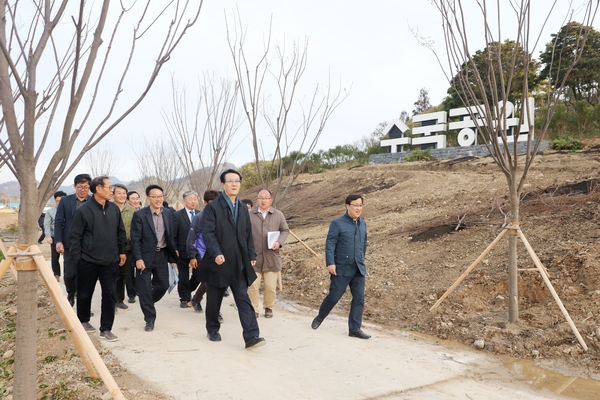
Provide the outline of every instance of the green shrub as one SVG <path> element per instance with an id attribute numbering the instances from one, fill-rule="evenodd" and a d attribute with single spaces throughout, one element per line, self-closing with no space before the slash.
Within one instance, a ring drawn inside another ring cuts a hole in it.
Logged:
<path id="1" fill-rule="evenodd" d="M 551 148 L 555 150 L 582 150 L 583 146 L 582 142 L 578 139 L 573 138 L 569 136 L 564 137 L 555 139 L 552 141 Z"/>
<path id="2" fill-rule="evenodd" d="M 414 151 L 407 155 L 404 159 L 404 161 L 410 162 L 414 161 L 427 160 L 435 160 L 436 158 L 430 154 L 430 149 L 428 149 L 424 151 L 418 150 Z"/>

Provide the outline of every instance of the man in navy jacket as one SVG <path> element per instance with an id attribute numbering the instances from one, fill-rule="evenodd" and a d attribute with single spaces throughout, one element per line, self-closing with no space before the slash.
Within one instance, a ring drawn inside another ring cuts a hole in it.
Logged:
<path id="1" fill-rule="evenodd" d="M 70 253 L 69 238 L 72 219 L 77 208 L 78 208 L 91 198 L 89 191 L 92 179 L 89 174 L 78 174 L 74 180 L 75 194 L 62 197 L 56 211 L 54 223 L 54 239 L 56 243 L 56 251 L 63 254 L 64 272 L 64 282 L 67 292 L 69 303 L 73 306 L 75 301 L 77 273 L 77 267 Z"/>
<path id="2" fill-rule="evenodd" d="M 363 339 L 367 339 L 371 336 L 365 333 L 361 329 L 364 306 L 364 294 L 366 267 L 364 262 L 367 244 L 367 231 L 365 221 L 360 218 L 363 208 L 363 197 L 359 194 L 351 194 L 346 198 L 345 203 L 347 213 L 331 222 L 326 242 L 326 263 L 331 279 L 329 293 L 321 304 L 317 317 L 312 321 L 311 328 L 317 329 L 339 300 L 349 285 L 352 296 L 352 301 L 348 320 L 349 330 L 349 336 Z"/>

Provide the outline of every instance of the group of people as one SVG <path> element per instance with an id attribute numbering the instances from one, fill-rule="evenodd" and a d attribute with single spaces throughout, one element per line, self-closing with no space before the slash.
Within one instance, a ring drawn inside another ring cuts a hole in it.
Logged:
<path id="1" fill-rule="evenodd" d="M 126 289 L 129 303 L 135 303 L 137 295 L 145 322 L 144 331 L 153 332 L 157 317 L 155 305 L 169 289 L 169 263 L 176 264 L 179 276 L 178 291 L 181 308 L 193 307 L 196 312 L 203 312 L 200 302 L 206 294 L 205 315 L 208 340 L 215 342 L 222 340 L 219 331 L 223 321 L 220 311 L 223 298 L 231 291 L 239 314 L 246 349 L 263 346 L 266 342 L 260 335 L 257 319 L 259 315 L 259 287 L 264 281 L 263 309 L 265 318 L 272 318 L 277 286 L 282 266 L 280 251 L 290 233 L 284 214 L 272 207 L 273 197 L 269 190 L 258 192 L 256 208 L 250 200 L 238 199 L 242 178 L 238 171 L 229 168 L 220 175 L 222 193 L 209 189 L 203 194 L 204 209 L 198 210 L 198 194 L 192 190 L 183 193 L 183 209 L 176 211 L 164 206 L 163 189 L 158 185 L 149 185 L 145 190 L 148 206 L 140 207 L 140 195 L 120 184 L 112 185 L 108 176 L 91 177 L 87 174 L 76 175 L 74 183 L 75 194 L 55 193 L 55 206 L 46 213 L 44 224 L 47 240 L 52 246 L 52 268 L 56 279 L 60 280 L 59 254 L 63 253 L 64 281 L 69 302 L 76 307 L 77 315 L 87 333 L 95 332 L 96 328 L 90 323 L 92 294 L 99 280 L 102 292 L 99 335 L 110 342 L 118 339 L 112 332 L 116 308 L 129 308 L 124 302 Z M 349 286 L 353 297 L 349 321 L 349 336 L 365 339 L 370 337 L 361 330 L 366 269 L 364 262 L 367 241 L 366 226 L 361 217 L 363 198 L 359 195 L 350 195 L 346 200 L 346 214 L 331 223 L 326 242 L 326 262 L 331 278 L 330 290 L 311 326 L 316 330 Z"/>

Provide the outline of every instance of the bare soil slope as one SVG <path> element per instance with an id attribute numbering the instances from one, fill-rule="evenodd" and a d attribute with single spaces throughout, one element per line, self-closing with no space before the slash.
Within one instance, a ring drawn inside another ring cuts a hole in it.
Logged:
<path id="1" fill-rule="evenodd" d="M 599 249 L 600 191 L 596 183 L 599 177 L 600 149 L 592 148 L 575 153 L 550 151 L 539 156 L 529 174 L 521 206 L 520 227 L 550 274 L 551 281 L 587 344 L 590 351 L 584 352 L 541 278 L 523 245 L 519 242 L 519 288 L 520 322 L 507 324 L 507 238 L 503 240 L 443 303 L 434 313 L 428 310 L 496 237 L 501 232 L 509 208 L 506 179 L 490 157 L 370 166 L 301 176 L 284 202 L 278 206 L 286 214 L 291 230 L 320 255 L 324 253 L 324 245 L 329 222 L 344 212 L 343 198 L 352 191 L 365 195 L 364 217 L 369 231 L 367 262 L 369 273 L 366 288 L 365 319 L 377 323 L 425 333 L 471 345 L 478 339 L 484 339 L 484 351 L 522 358 L 534 358 L 544 366 L 572 374 L 600 379 L 600 314 L 600 253 Z M 291 235 L 284 249 L 283 293 L 281 297 L 316 309 L 327 292 L 329 281 L 323 256 L 314 257 Z M 342 316 L 347 313 L 350 297 L 347 293 L 336 309 Z M 255 197 L 253 191 L 245 193 L 246 197 Z M 459 218 L 463 222 L 456 231 Z"/>

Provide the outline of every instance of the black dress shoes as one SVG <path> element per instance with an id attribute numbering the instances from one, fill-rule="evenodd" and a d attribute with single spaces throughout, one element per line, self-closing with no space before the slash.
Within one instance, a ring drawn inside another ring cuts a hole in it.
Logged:
<path id="1" fill-rule="evenodd" d="M 256 337 L 252 338 L 247 341 L 246 340 L 245 347 L 247 349 L 256 348 L 264 346 L 266 342 L 264 338 Z"/>
<path id="2" fill-rule="evenodd" d="M 208 339 L 213 342 L 216 342 L 221 341 L 221 336 L 219 332 L 214 332 L 216 333 L 207 333 Z"/>
<path id="3" fill-rule="evenodd" d="M 352 337 L 354 337 L 362 339 L 368 339 L 372 336 L 367 334 L 366 333 L 359 329 L 360 330 L 349 332 L 349 336 Z"/>
<path id="4" fill-rule="evenodd" d="M 316 329 L 315 330 L 320 326 L 323 321 L 324 320 L 319 318 L 319 317 L 315 317 L 311 324 L 312 329 Z"/>
<path id="5" fill-rule="evenodd" d="M 147 332 L 153 331 L 154 327 L 154 322 L 146 322 L 146 324 L 144 330 Z"/>

